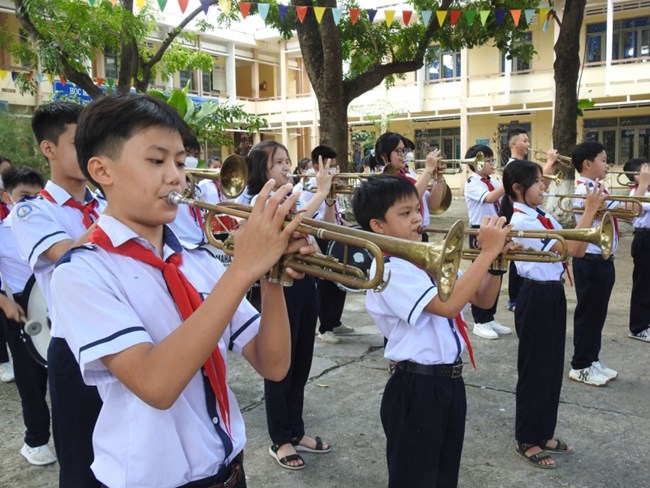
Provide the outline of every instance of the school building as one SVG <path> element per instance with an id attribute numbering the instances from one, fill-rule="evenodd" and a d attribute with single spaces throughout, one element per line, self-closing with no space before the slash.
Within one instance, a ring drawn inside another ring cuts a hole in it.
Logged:
<path id="1" fill-rule="evenodd" d="M 551 146 L 554 102 L 553 47 L 559 30 L 553 21 L 545 32 L 542 20 L 536 15 L 530 24 L 527 39 L 537 51 L 532 60 L 508 59 L 496 47 L 486 46 L 450 53 L 433 44 L 433 61 L 388 88 L 382 85 L 354 100 L 350 106 L 348 116 L 351 137 L 355 132 L 366 131 L 377 135 L 387 127 L 412 139 L 417 145 L 416 159 L 422 159 L 429 148 L 440 146 L 445 158 L 461 158 L 467 147 L 478 142 L 487 143 L 497 152 L 505 146 L 505 134 L 511 125 L 523 126 L 529 131 L 532 148 L 546 150 Z M 284 40 L 276 30 L 266 27 L 258 15 L 252 15 L 227 29 L 198 32 L 195 21 L 188 26 L 198 34 L 190 47 L 209 54 L 215 59 L 212 72 L 181 71 L 166 79 L 158 78 L 151 86 L 160 89 L 183 87 L 189 79 L 191 93 L 199 100 L 208 99 L 239 104 L 247 111 L 265 117 L 268 123 L 257 138 L 280 140 L 288 147 L 293 160 L 308 156 L 311 148 L 318 144 L 318 106 L 307 76 L 297 39 Z M 586 110 L 580 124 L 578 140 L 593 139 L 605 143 L 611 163 L 620 164 L 633 157 L 650 157 L 650 1 L 588 1 L 580 37 L 582 66 L 578 99 L 592 99 L 596 106 Z M 54 93 L 78 95 L 73 85 L 42 77 L 36 94 L 21 94 L 8 74 L 26 69 L 6 51 L 0 51 L 0 72 L 6 73 L 0 80 L 0 108 L 18 113 L 27 113 Z M 117 53 L 99 52 L 88 68 L 94 78 L 117 78 Z M 164 34 L 182 19 L 178 5 L 170 3 L 164 13 L 158 13 L 158 32 L 148 41 L 154 47 L 160 44 Z M 14 14 L 12 1 L 0 0 L 0 26 L 29 43 Z M 349 160 L 359 159 L 364 149 L 360 144 L 350 144 Z M 401 22 L 401 9 L 410 7 L 393 3 L 390 8 L 397 10 L 394 22 Z M 383 22 L 382 2 L 373 2 L 378 10 L 375 22 Z M 199 0 L 190 0 L 187 13 L 199 5 Z M 555 6 L 561 16 L 564 2 L 556 0 Z M 221 148 L 209 148 L 210 153 L 219 153 Z"/>

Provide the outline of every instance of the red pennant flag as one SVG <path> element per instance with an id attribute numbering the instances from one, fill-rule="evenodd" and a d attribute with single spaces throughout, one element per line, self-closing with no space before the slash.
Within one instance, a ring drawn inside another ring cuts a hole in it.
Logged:
<path id="1" fill-rule="evenodd" d="M 188 5 L 189 0 L 178 0 L 178 3 L 182 13 L 184 13 Z"/>
<path id="2" fill-rule="evenodd" d="M 303 23 L 307 12 L 307 7 L 305 6 L 296 6 L 296 10 L 297 16 L 301 23 Z"/>
<path id="3" fill-rule="evenodd" d="M 60 81 L 63 86 L 65 86 L 67 84 L 67 80 L 64 76 L 60 76 Z"/>
<path id="4" fill-rule="evenodd" d="M 412 11 L 408 10 L 404 10 L 402 13 L 403 17 L 403 22 L 405 26 L 409 26 L 408 25 L 410 22 L 412 14 Z"/>
<path id="5" fill-rule="evenodd" d="M 239 5 L 239 9 L 241 14 L 244 19 L 248 16 L 251 6 L 251 2 L 240 2 Z"/>
<path id="6" fill-rule="evenodd" d="M 358 19 L 360 13 L 360 9 L 354 8 L 353 8 L 349 11 L 352 24 L 353 25 L 355 25 Z"/>
<path id="7" fill-rule="evenodd" d="M 519 9 L 514 9 L 516 10 L 511 10 L 511 14 L 514 22 L 514 24 L 516 27 L 519 23 L 522 11 Z"/>
<path id="8" fill-rule="evenodd" d="M 452 26 L 456 25 L 456 24 L 460 18 L 462 12 L 459 10 L 452 10 L 450 13 L 450 22 Z"/>
<path id="9" fill-rule="evenodd" d="M 97 85 L 100 87 L 104 84 L 105 80 L 106 79 L 98 77 L 97 80 Z"/>

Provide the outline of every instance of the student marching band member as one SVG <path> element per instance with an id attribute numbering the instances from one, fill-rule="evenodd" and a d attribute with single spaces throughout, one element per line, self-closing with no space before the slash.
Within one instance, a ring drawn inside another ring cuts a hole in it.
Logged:
<path id="1" fill-rule="evenodd" d="M 41 151 L 48 160 L 51 171 L 51 179 L 37 198 L 25 199 L 15 206 L 12 230 L 22 258 L 27 261 L 46 300 L 51 321 L 51 340 L 48 351 L 48 378 L 50 389 L 53 437 L 60 467 L 59 480 L 61 487 L 93 487 L 99 485 L 90 469 L 93 457 L 91 437 L 101 404 L 96 388 L 84 385 L 77 363 L 66 341 L 64 330 L 59 327 L 52 305 L 52 288 L 50 283 L 55 264 L 94 223 L 101 212 L 101 204 L 86 185 L 86 180 L 79 167 L 75 146 L 75 133 L 81 106 L 70 102 L 57 101 L 39 107 L 32 117 L 32 128 Z"/>
<path id="2" fill-rule="evenodd" d="M 563 376 L 566 329 L 566 300 L 562 278 L 565 268 L 563 263 L 515 261 L 517 271 L 523 282 L 515 311 L 515 327 L 519 340 L 517 364 L 518 376 L 516 391 L 516 421 L 515 425 L 516 451 L 526 462 L 538 468 L 549 469 L 555 468 L 555 462 L 548 453 L 563 454 L 573 452 L 573 447 L 558 439 L 554 438 Z M 515 164 L 510 164 L 504 169 L 503 180 L 505 191 L 501 212 L 516 231 L 535 231 L 561 229 L 557 221 L 540 207 L 543 202 L 546 187 L 540 167 L 532 162 L 522 161 Z M 583 215 L 577 223 L 576 228 L 590 228 L 604 197 L 599 188 L 588 192 Z M 513 239 L 527 249 L 561 253 L 561 244 L 552 239 L 517 238 Z M 584 255 L 587 246 L 587 242 L 567 241 L 569 255 L 577 257 Z"/>
<path id="3" fill-rule="evenodd" d="M 182 245 L 167 225 L 174 220 L 178 207 L 169 203 L 169 194 L 185 188 L 183 136 L 190 130 L 172 106 L 146 95 L 126 94 L 96 100 L 83 109 L 76 141 L 82 172 L 105 193 L 109 206 L 88 238 L 90 244 L 73 249 L 59 264 L 52 279 L 55 312 L 77 358 L 85 381 L 97 385 L 104 402 L 93 438 L 95 457 L 92 467 L 98 479 L 109 488 L 176 486 L 241 488 L 247 486 L 242 461 L 245 436 L 243 417 L 227 382 L 226 351 L 241 354 L 262 376 L 279 381 L 289 368 L 290 333 L 282 286 L 262 281 L 262 316 L 243 299 L 247 290 L 287 252 L 312 252 L 316 250 L 293 232 L 301 221 L 300 215 L 283 228 L 284 220 L 298 196 L 285 198 L 291 186 L 282 186 L 266 202 L 274 182 L 265 185 L 245 225 L 235 233 L 234 260 L 227 270 L 205 250 Z M 287 273 L 296 279 L 301 276 L 289 269 Z M 264 242 L 264 253 L 259 253 L 259 242 Z"/>

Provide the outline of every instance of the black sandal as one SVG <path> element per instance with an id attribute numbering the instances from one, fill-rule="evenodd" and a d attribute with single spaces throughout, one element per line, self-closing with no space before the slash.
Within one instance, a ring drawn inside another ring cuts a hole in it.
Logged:
<path id="1" fill-rule="evenodd" d="M 298 454 L 292 454 L 279 458 L 277 452 L 281 446 L 274 443 L 269 449 L 269 453 L 276 461 L 280 466 L 286 469 L 291 470 L 299 470 L 304 469 L 306 465 L 304 459 Z M 299 461 L 303 463 L 297 466 L 293 466 L 288 463 L 294 461 Z"/>
<path id="2" fill-rule="evenodd" d="M 544 445 L 539 446 L 546 452 L 558 454 L 569 454 L 574 452 L 573 448 L 568 446 L 567 443 L 559 439 L 552 439 L 545 441 Z M 548 443 L 553 440 L 557 441 L 557 446 L 554 448 L 548 447 Z"/>
<path id="3" fill-rule="evenodd" d="M 297 437 L 293 438 L 291 442 L 297 452 L 320 453 L 327 453 L 331 451 L 332 447 L 330 444 L 327 448 L 323 448 L 323 441 L 319 436 L 315 436 L 314 439 L 316 442 L 315 448 L 311 448 L 307 446 L 300 444 L 300 442 L 304 436 L 300 438 Z"/>
<path id="4" fill-rule="evenodd" d="M 541 449 L 544 448 L 535 444 L 517 443 L 515 448 L 515 452 L 520 456 L 528 463 L 533 466 L 542 469 L 555 469 L 557 465 L 553 464 L 546 464 L 541 461 L 548 459 L 552 459 L 550 455 L 543 450 L 538 453 L 529 456 L 525 454 L 529 449 L 537 446 Z"/>

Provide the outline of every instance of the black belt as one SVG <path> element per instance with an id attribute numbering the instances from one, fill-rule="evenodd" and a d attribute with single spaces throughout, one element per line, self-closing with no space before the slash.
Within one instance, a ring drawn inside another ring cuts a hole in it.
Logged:
<path id="1" fill-rule="evenodd" d="M 228 465 L 221 468 L 216 475 L 201 480 L 193 481 L 178 488 L 234 488 L 241 478 L 243 469 L 243 451 L 241 451 Z"/>
<path id="2" fill-rule="evenodd" d="M 614 255 L 612 254 L 606 259 L 603 258 L 602 254 L 589 253 L 585 253 L 581 258 L 573 258 L 576 259 L 582 259 L 594 261 L 614 261 Z"/>
<path id="3" fill-rule="evenodd" d="M 435 376 L 453 378 L 462 377 L 463 363 L 455 364 L 429 365 L 424 365 L 409 361 L 402 361 L 397 363 L 396 369 L 411 373 L 429 376 Z"/>
<path id="4" fill-rule="evenodd" d="M 638 227 L 640 228 L 634 228 L 634 233 L 648 233 L 650 232 L 650 228 L 642 228 Z"/>
<path id="5" fill-rule="evenodd" d="M 544 281 L 540 280 L 536 280 L 525 278 L 523 278 L 523 282 L 530 282 L 531 284 L 544 285 L 561 285 L 565 282 L 564 281 L 563 279 L 559 280 L 546 280 Z"/>

